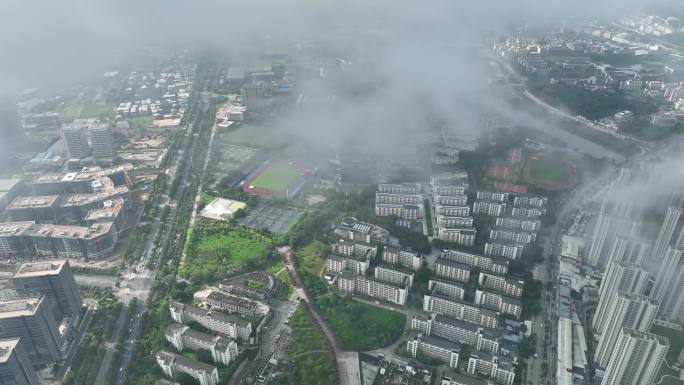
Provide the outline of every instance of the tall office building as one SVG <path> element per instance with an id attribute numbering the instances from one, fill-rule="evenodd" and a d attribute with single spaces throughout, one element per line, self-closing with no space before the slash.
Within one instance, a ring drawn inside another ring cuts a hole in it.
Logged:
<path id="1" fill-rule="evenodd" d="M 33 262 L 22 264 L 18 271 L 11 280 L 19 293 L 26 295 L 42 295 L 48 298 L 52 303 L 54 307 L 55 318 L 59 323 L 64 318 L 71 318 L 71 323 L 76 324 L 79 320 L 83 305 L 79 290 L 76 284 L 73 273 L 68 260 L 55 260 L 51 261 Z"/>
<path id="2" fill-rule="evenodd" d="M 653 288 L 651 291 L 651 297 L 657 302 L 661 304 L 665 302 L 666 297 L 670 296 L 673 292 L 673 288 L 683 272 L 683 257 L 684 249 L 675 247 L 668 247 L 666 251 L 658 272 L 655 278 L 655 283 Z M 674 293 L 676 296 L 682 293 Z"/>
<path id="3" fill-rule="evenodd" d="M 0 341 L 0 384 L 17 385 L 41 385 L 37 376 L 22 345 L 19 343 L 19 339 L 6 339 Z"/>
<path id="4" fill-rule="evenodd" d="M 64 153 L 68 158 L 75 158 L 79 159 L 88 156 L 88 148 L 86 139 L 85 128 L 82 123 L 74 122 L 75 123 L 63 126 L 61 134 Z"/>
<path id="5" fill-rule="evenodd" d="M 669 342 L 663 337 L 650 333 L 631 330 L 627 328 L 620 328 L 618 337 L 603 378 L 601 385 L 652 385 L 669 348 Z"/>
<path id="6" fill-rule="evenodd" d="M 661 261 L 665 254 L 672 240 L 676 228 L 679 222 L 682 212 L 681 208 L 677 207 L 669 207 L 666 214 L 651 253 L 651 257 L 656 261 Z"/>
<path id="7" fill-rule="evenodd" d="M 640 295 L 619 293 L 610 304 L 607 312 L 606 321 L 600 331 L 599 329 L 600 338 L 595 355 L 595 361 L 600 367 L 605 368 L 608 364 L 617 342 L 620 332 L 620 328 L 624 327 L 638 331 L 649 331 L 656 317 L 659 308 L 658 304 L 646 296 Z"/>
<path id="8" fill-rule="evenodd" d="M 59 327 L 52 314 L 51 304 L 43 297 L 30 297 L 0 301 L 0 328 L 3 338 L 19 338 L 20 343 L 26 352 L 31 363 L 35 367 L 53 363 L 58 360 L 61 356 L 64 343 L 63 338 L 59 331 Z"/>
<path id="9" fill-rule="evenodd" d="M 607 267 L 614 263 L 629 263 L 641 266 L 644 262 L 651 249 L 651 243 L 642 238 L 623 237 L 619 236 L 614 239 L 614 240 L 609 252 L 606 264 Z"/>
<path id="10" fill-rule="evenodd" d="M 610 250 L 616 237 L 633 237 L 637 236 L 641 228 L 640 222 L 633 219 L 628 215 L 631 211 L 627 206 L 622 213 L 619 208 L 613 207 L 613 210 L 602 209 L 593 231 L 591 247 L 586 261 L 593 266 L 605 266 L 607 262 Z"/>
<path id="11" fill-rule="evenodd" d="M 115 155 L 115 144 L 111 126 L 105 123 L 93 123 L 90 128 L 91 143 L 93 156 L 97 159 L 112 159 Z"/>
<path id="12" fill-rule="evenodd" d="M 598 331 L 603 329 L 608 319 L 608 311 L 610 306 L 615 300 L 617 293 L 627 293 L 640 295 L 644 294 L 649 278 L 649 273 L 635 264 L 615 264 L 610 264 L 604 276 L 599 289 L 599 301 L 592 323 L 594 330 Z"/>

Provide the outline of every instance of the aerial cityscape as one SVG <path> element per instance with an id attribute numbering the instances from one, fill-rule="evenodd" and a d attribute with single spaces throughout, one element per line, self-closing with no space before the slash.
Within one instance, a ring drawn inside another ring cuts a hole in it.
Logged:
<path id="1" fill-rule="evenodd" d="M 513 2 L 392 1 L 268 0 L 248 4 L 225 0 L 194 2 L 149 0 L 32 2 L 9 0 L 0 7 L 0 161 L 0 385 L 684 385 L 684 1 Z"/>

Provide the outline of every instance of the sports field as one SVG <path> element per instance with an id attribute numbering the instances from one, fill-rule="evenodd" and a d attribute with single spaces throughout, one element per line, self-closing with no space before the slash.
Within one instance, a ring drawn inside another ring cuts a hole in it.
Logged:
<path id="1" fill-rule="evenodd" d="M 563 183 L 567 182 L 569 176 L 568 173 L 566 162 L 562 160 L 542 158 L 544 159 L 530 159 L 530 167 L 531 177 L 536 180 L 543 181 Z"/>
<path id="2" fill-rule="evenodd" d="M 283 161 L 277 161 L 272 163 L 252 181 L 249 184 L 255 188 L 276 192 L 284 190 L 298 179 L 303 169 L 295 163 Z"/>

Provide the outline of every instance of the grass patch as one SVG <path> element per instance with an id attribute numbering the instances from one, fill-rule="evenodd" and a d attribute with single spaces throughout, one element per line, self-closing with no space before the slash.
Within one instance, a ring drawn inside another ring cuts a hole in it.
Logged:
<path id="1" fill-rule="evenodd" d="M 662 326 L 656 324 L 652 326 L 651 331 L 653 333 L 664 337 L 668 339 L 670 343 L 670 347 L 666 355 L 666 361 L 672 365 L 678 361 L 678 357 L 684 346 L 684 332 L 679 330 L 674 329 Z"/>
<path id="2" fill-rule="evenodd" d="M 314 241 L 297 251 L 295 256 L 299 268 L 304 270 L 318 277 L 325 265 L 325 258 L 330 251 L 330 247 L 324 243 L 317 240 Z"/>
<path id="3" fill-rule="evenodd" d="M 281 281 L 287 285 L 287 291 L 283 293 L 283 300 L 290 298 L 294 291 L 294 287 L 293 285 L 290 277 L 287 270 L 283 270 L 275 276 L 277 277 L 276 278 Z"/>
<path id="4" fill-rule="evenodd" d="M 530 160 L 531 164 L 530 172 L 532 179 L 556 182 L 566 182 L 569 176 L 568 175 L 566 165 L 564 161 L 555 159 L 543 159 L 539 160 Z"/>
<path id="5" fill-rule="evenodd" d="M 136 129 L 140 129 L 138 130 L 145 129 L 151 127 L 153 123 L 152 121 L 152 117 L 150 116 L 139 116 L 135 117 L 128 118 L 128 122 L 131 128 Z"/>
<path id="6" fill-rule="evenodd" d="M 188 254 L 184 264 L 180 269 L 181 276 L 189 278 L 194 282 L 203 282 L 212 281 L 223 277 L 227 274 L 242 270 L 250 267 L 254 267 L 263 262 L 274 253 L 274 249 L 271 239 L 254 231 L 239 227 L 226 224 L 213 224 L 197 228 L 193 233 L 192 244 L 188 249 Z"/>
<path id="7" fill-rule="evenodd" d="M 293 350 L 288 354 L 293 364 L 292 368 L 275 379 L 275 384 L 310 384 L 331 385 L 335 383 L 335 378 L 330 368 L 334 367 L 327 353 L 327 347 L 323 338 L 318 329 L 316 329 L 307 316 L 303 308 L 299 307 L 294 313 L 290 322 L 290 327 L 292 328 L 293 346 Z"/>
<path id="8" fill-rule="evenodd" d="M 317 298 L 315 302 L 324 317 L 337 336 L 345 350 L 365 351 L 379 348 L 389 345 L 401 337 L 406 325 L 406 316 L 401 313 L 362 303 L 336 295 Z"/>
<path id="9" fill-rule="evenodd" d="M 284 265 L 283 261 L 279 260 L 275 262 L 267 269 L 267 272 L 271 274 L 275 274 L 281 270 L 284 266 Z"/>
<path id="10" fill-rule="evenodd" d="M 235 130 L 227 134 L 227 140 L 232 143 L 250 146 L 259 147 L 270 149 L 275 149 L 282 148 L 288 145 L 290 141 L 289 137 L 281 131 L 274 127 L 266 126 L 259 126 L 247 124 L 243 124 Z"/>
<path id="11" fill-rule="evenodd" d="M 302 170 L 299 166 L 293 163 L 292 164 L 284 161 L 279 161 L 269 164 L 265 170 L 253 180 L 250 184 L 256 188 L 269 190 L 275 192 L 284 190 L 298 179 Z"/>

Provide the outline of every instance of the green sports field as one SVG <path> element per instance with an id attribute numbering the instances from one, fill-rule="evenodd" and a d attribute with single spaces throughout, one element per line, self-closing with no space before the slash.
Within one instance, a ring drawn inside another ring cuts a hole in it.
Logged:
<path id="1" fill-rule="evenodd" d="M 566 164 L 563 160 L 549 159 L 531 159 L 530 170 L 530 175 L 533 179 L 554 182 L 567 182 L 569 177 Z"/>
<path id="2" fill-rule="evenodd" d="M 249 184 L 259 189 L 263 189 L 275 192 L 281 191 L 285 189 L 293 183 L 299 177 L 302 170 L 297 164 L 289 164 L 285 160 L 272 163 Z"/>

